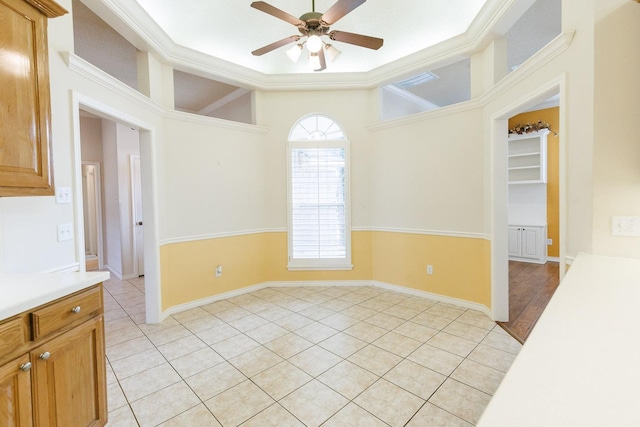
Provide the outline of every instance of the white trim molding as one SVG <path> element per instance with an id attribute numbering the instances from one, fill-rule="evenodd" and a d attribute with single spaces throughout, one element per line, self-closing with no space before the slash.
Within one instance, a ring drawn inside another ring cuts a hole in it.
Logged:
<path id="1" fill-rule="evenodd" d="M 160 317 L 161 321 L 174 314 L 223 300 L 250 293 L 263 289 L 268 288 L 311 287 L 364 287 L 369 286 L 376 287 L 391 291 L 444 303 L 451 304 L 462 308 L 475 310 L 481 312 L 493 320 L 491 310 L 484 305 L 477 303 L 441 295 L 397 285 L 371 280 L 354 280 L 350 281 L 330 280 L 325 281 L 270 281 L 215 295 L 186 303 L 171 307 L 163 312 Z"/>
<path id="2" fill-rule="evenodd" d="M 209 240 L 217 239 L 221 238 L 238 237 L 250 235 L 272 233 L 287 233 L 287 228 L 267 228 L 265 229 L 243 230 L 231 232 L 226 232 L 198 235 L 186 236 L 162 239 L 160 242 L 160 246 L 178 243 L 186 243 L 194 241 Z"/>
<path id="3" fill-rule="evenodd" d="M 491 240 L 491 236 L 483 233 L 469 232 L 463 232 L 447 230 L 435 230 L 413 229 L 382 227 L 354 227 L 351 231 L 360 231 L 383 232 L 403 234 L 429 235 L 434 236 L 439 236 L 461 238 L 482 239 L 487 240 Z"/>
<path id="4" fill-rule="evenodd" d="M 442 295 L 406 287 L 399 285 L 390 284 L 376 281 L 372 281 L 372 285 L 378 287 L 392 291 L 432 300 L 453 305 L 464 308 L 479 311 L 492 319 L 492 311 L 487 306 L 477 303 L 452 297 Z"/>
<path id="5" fill-rule="evenodd" d="M 413 234 L 475 239 L 491 240 L 491 236 L 483 233 L 450 231 L 444 230 L 429 230 L 411 229 L 378 227 L 352 227 L 351 232 L 384 232 L 404 234 Z M 275 227 L 277 228 L 271 228 L 248 230 L 243 230 L 231 232 L 226 232 L 187 236 L 167 238 L 160 241 L 160 246 L 171 244 L 213 239 L 225 238 L 267 233 L 288 233 L 286 228 Z"/>

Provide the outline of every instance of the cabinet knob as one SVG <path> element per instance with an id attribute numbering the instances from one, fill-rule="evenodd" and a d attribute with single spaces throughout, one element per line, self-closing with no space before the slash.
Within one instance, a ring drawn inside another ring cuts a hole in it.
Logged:
<path id="1" fill-rule="evenodd" d="M 76 314 L 80 313 L 81 309 L 81 307 L 79 306 L 77 306 L 71 309 L 72 314 L 73 313 Z"/>
<path id="2" fill-rule="evenodd" d="M 30 370 L 32 366 L 32 363 L 30 362 L 28 362 L 20 366 L 20 369 L 25 372 L 31 371 Z"/>
<path id="3" fill-rule="evenodd" d="M 40 354 L 39 358 L 42 360 L 46 360 L 50 358 L 51 355 L 50 352 L 45 352 L 41 354 Z"/>

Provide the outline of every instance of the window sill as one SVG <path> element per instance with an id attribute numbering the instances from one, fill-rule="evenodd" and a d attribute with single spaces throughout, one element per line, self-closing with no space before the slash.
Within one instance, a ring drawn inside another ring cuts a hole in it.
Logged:
<path id="1" fill-rule="evenodd" d="M 353 265 L 347 264 L 349 265 L 316 265 L 294 264 L 295 265 L 289 264 L 287 267 L 289 271 L 349 271 L 353 270 Z"/>

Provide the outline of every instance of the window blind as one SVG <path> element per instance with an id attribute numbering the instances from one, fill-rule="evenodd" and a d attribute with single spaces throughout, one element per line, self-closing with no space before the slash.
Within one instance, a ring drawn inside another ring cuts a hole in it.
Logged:
<path id="1" fill-rule="evenodd" d="M 292 258 L 297 259 L 344 259 L 347 255 L 345 199 L 345 148 L 293 148 L 291 152 L 291 188 Z"/>

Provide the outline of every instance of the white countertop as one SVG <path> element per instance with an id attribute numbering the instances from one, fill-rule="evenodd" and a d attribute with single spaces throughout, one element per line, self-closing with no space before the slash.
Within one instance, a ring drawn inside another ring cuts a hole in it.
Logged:
<path id="1" fill-rule="evenodd" d="M 33 308 L 78 291 L 110 278 L 109 272 L 73 272 L 70 273 L 30 274 L 8 275 L 0 276 L 0 321 Z"/>
<path id="2" fill-rule="evenodd" d="M 481 427 L 558 427 L 640 426 L 640 300 L 640 259 L 626 259 L 579 254 L 539 320 L 477 425 Z"/>

